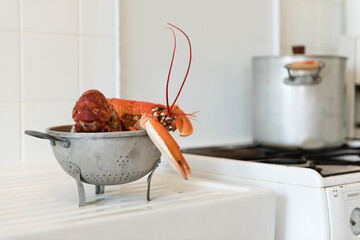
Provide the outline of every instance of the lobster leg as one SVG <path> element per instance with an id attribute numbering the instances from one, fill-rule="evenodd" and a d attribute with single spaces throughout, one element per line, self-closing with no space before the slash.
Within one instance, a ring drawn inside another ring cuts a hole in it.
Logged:
<path id="1" fill-rule="evenodd" d="M 179 149 L 179 146 L 169 133 L 157 119 L 157 118 L 149 114 L 141 116 L 140 123 L 142 128 L 144 128 L 155 145 L 163 155 L 167 158 L 174 169 L 186 180 L 188 179 L 188 176 L 191 172 L 189 167 L 187 163 Z"/>

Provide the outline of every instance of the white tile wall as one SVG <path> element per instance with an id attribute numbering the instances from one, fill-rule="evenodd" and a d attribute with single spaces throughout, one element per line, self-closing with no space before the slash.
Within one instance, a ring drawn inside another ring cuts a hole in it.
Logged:
<path id="1" fill-rule="evenodd" d="M 75 99 L 78 95 L 79 56 L 78 37 L 72 36 L 41 34 L 22 34 L 22 53 L 21 58 L 22 62 L 23 98 L 25 100 L 64 100 Z"/>
<path id="2" fill-rule="evenodd" d="M 179 98 L 177 104 L 187 113 L 198 111 L 196 121 L 193 121 L 194 133 L 188 137 L 178 137 L 177 133 L 172 134 L 181 147 L 185 147 L 248 142 L 252 141 L 252 91 L 251 60 L 253 56 L 273 55 L 277 53 L 279 44 L 278 39 L 277 0 L 227 0 L 219 1 L 197 0 L 185 0 L 181 1 L 171 0 L 122 0 L 121 5 L 120 21 L 121 25 L 121 83 L 122 97 L 132 99 L 161 103 L 165 103 L 165 90 L 167 75 L 173 47 L 171 32 L 165 29 L 166 23 L 170 22 L 182 28 L 188 35 L 192 43 L 193 51 L 193 60 L 187 81 Z M 185 73 L 188 62 L 188 46 L 185 38 L 177 32 L 177 50 L 169 87 L 170 103 L 174 100 Z"/>
<path id="3" fill-rule="evenodd" d="M 343 17 L 344 7 L 344 0 L 280 0 L 280 16 L 281 48 L 281 54 L 284 55 L 292 54 L 291 46 L 296 45 L 306 45 L 306 54 L 336 54 L 340 37 L 344 31 L 344 21 Z"/>
<path id="4" fill-rule="evenodd" d="M 114 28 L 116 27 L 117 23 L 112 20 L 115 18 L 118 2 L 111 0 L 80 0 L 80 33 L 86 35 L 97 35 L 114 36 Z"/>
<path id="5" fill-rule="evenodd" d="M 359 11 L 360 13 L 360 1 L 358 0 L 344 0 L 344 4 L 345 26 L 345 33 L 346 35 L 355 36 L 359 36 L 360 34 L 360 30 L 359 26 L 360 18 Z"/>
<path id="6" fill-rule="evenodd" d="M 19 1 L 17 0 L 0 0 L 0 30 L 14 31 L 18 31 L 19 29 Z"/>
<path id="7" fill-rule="evenodd" d="M 0 96 L 0 102 L 18 102 L 20 98 L 20 78 L 19 69 L 20 65 L 19 58 L 19 34 L 15 32 L 0 32 L 0 86 L 3 86 Z"/>
<path id="8" fill-rule="evenodd" d="M 72 124 L 72 120 L 71 115 L 74 101 L 44 101 L 42 102 L 27 102 L 22 104 L 22 115 L 23 123 L 22 129 L 28 129 L 40 131 L 44 132 L 45 128 L 52 126 L 68 124 Z M 23 159 L 24 161 L 45 160 L 54 158 L 50 146 L 49 141 L 35 138 L 26 135 L 23 139 L 23 153 L 24 151 Z"/>
<path id="9" fill-rule="evenodd" d="M 105 79 L 114 79 L 116 74 L 116 68 L 114 58 L 116 58 L 116 50 L 114 38 L 83 37 L 81 37 L 80 42 L 80 88 L 81 92 L 82 92 L 88 89 L 97 89 L 101 91 L 105 96 L 114 97 L 116 96 L 116 91 L 119 91 L 114 86 L 113 82 L 103 81 Z"/>
<path id="10" fill-rule="evenodd" d="M 49 142 L 45 140 L 40 140 L 23 134 L 26 129 L 43 131 L 50 126 L 72 123 L 71 114 L 73 105 L 82 92 L 90 88 L 98 88 L 110 97 L 120 95 L 119 85 L 118 16 L 118 0 L 106 0 L 102 1 L 86 0 L 0 0 L 0 84 L 2 92 L 0 96 L 0 131 L 3 135 L 0 139 L 0 163 L 27 162 L 49 159 L 54 161 Z"/>
<path id="11" fill-rule="evenodd" d="M 78 34 L 78 1 L 74 0 L 21 0 L 21 18 L 22 30 L 26 32 L 38 32 L 55 33 L 74 34 Z"/>
<path id="12" fill-rule="evenodd" d="M 18 162 L 20 158 L 20 148 L 19 148 L 21 141 L 21 135 L 19 125 L 20 127 L 20 104 L 16 103 L 0 103 L 0 113 L 1 119 L 0 130 L 1 134 L 0 147 L 1 151 L 0 152 L 0 163 L 9 162 L 9 163 Z"/>

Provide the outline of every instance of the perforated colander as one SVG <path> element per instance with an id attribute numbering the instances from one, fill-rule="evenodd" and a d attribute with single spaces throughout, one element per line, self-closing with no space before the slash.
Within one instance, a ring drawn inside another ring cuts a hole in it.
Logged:
<path id="1" fill-rule="evenodd" d="M 86 202 L 84 190 L 81 182 L 97 185 L 97 193 L 103 193 L 105 185 L 115 185 L 128 183 L 139 179 L 143 177 L 151 171 L 155 169 L 160 161 L 161 154 L 144 130 L 120 132 L 94 133 L 75 133 L 71 132 L 72 125 L 64 125 L 47 128 L 45 133 L 34 131 L 25 131 L 26 134 L 36 137 L 50 140 L 53 152 L 58 162 L 65 171 L 77 181 L 79 192 L 80 206 L 84 206 Z M 152 172 L 148 179 L 148 192 L 147 196 L 149 201 L 149 189 Z"/>

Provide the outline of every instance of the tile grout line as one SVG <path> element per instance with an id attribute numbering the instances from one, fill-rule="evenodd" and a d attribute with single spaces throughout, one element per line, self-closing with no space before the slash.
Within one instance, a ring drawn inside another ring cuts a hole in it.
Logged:
<path id="1" fill-rule="evenodd" d="M 21 164 L 25 162 L 24 157 L 24 137 L 22 133 L 23 133 L 24 129 L 24 125 L 23 112 L 24 108 L 23 103 L 24 84 L 23 75 L 23 66 L 22 55 L 23 51 L 22 44 L 23 39 L 22 38 L 22 0 L 18 0 L 18 11 L 19 17 L 18 15 L 19 23 L 18 27 L 19 41 L 19 86 L 20 84 L 19 91 L 19 106 L 20 104 L 19 110 L 19 114 L 20 122 L 19 120 L 20 126 L 20 147 L 19 151 L 20 161 Z"/>
<path id="2" fill-rule="evenodd" d="M 45 99 L 29 100 L 22 100 L 22 103 L 38 104 L 45 103 L 52 103 L 56 104 L 59 103 L 63 103 L 74 102 L 75 98 L 61 99 L 47 99 L 43 98 Z M 9 103 L 13 103 L 11 102 L 6 102 Z"/>
<path id="3" fill-rule="evenodd" d="M 82 68 L 81 55 L 81 41 L 80 34 L 81 22 L 80 24 L 81 18 L 81 0 L 77 0 L 77 4 L 78 10 L 77 8 L 78 15 L 77 13 L 78 22 L 77 20 L 78 27 L 77 31 L 78 35 L 77 34 L 78 40 L 78 55 L 77 53 L 78 60 L 77 58 L 78 66 L 78 96 L 82 95 L 81 94 L 82 77 L 82 73 L 81 68 Z"/>
<path id="4" fill-rule="evenodd" d="M 79 32 L 74 34 L 68 33 L 54 32 L 50 32 L 32 31 L 22 31 L 23 34 L 42 35 L 54 36 L 73 37 L 80 37 L 97 38 L 112 39 L 117 36 L 110 35 L 106 35 L 90 34 L 80 34 Z M 15 32 L 13 31 L 6 31 L 0 30 L 3 32 Z M 79 23 L 79 18 L 78 21 Z"/>
<path id="5" fill-rule="evenodd" d="M 115 49 L 114 53 L 115 71 L 114 76 L 115 74 L 113 81 L 114 79 L 115 97 L 120 99 L 121 95 L 121 68 L 120 47 L 120 4 L 119 0 L 117 0 L 116 2 L 115 0 L 114 15 L 116 20 L 114 26 L 114 49 Z"/>

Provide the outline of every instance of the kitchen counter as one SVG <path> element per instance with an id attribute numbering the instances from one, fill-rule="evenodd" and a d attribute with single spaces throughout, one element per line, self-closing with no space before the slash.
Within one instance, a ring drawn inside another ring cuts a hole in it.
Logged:
<path id="1" fill-rule="evenodd" d="M 95 194 L 95 189 L 93 185 L 84 184 L 87 200 L 86 207 L 78 207 L 78 196 L 75 180 L 69 176 L 56 164 L 43 164 L 37 165 L 6 168 L 2 167 L 0 171 L 0 239 L 70 239 L 74 238 L 93 239 L 105 238 L 110 239 L 169 239 L 242 239 L 273 239 L 274 235 L 275 207 L 275 196 L 274 191 L 227 183 L 207 178 L 200 178 L 198 173 L 194 172 L 188 181 L 183 180 L 166 166 L 161 166 L 155 171 L 151 184 L 151 202 L 146 201 L 146 178 L 123 185 L 105 186 L 105 194 Z M 261 225 L 261 232 L 257 229 Z"/>

